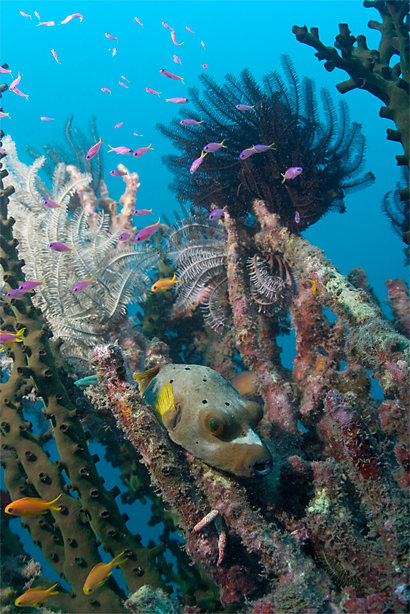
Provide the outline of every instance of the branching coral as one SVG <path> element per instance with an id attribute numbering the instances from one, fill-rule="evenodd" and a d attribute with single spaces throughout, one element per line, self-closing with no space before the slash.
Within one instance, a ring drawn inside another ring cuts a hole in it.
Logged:
<path id="1" fill-rule="evenodd" d="M 279 214 L 281 222 L 295 232 L 305 229 L 317 221 L 330 210 L 345 211 L 344 194 L 374 180 L 371 172 L 359 177 L 364 161 L 363 155 L 365 142 L 358 123 L 350 124 L 347 107 L 341 102 L 339 116 L 327 91 L 321 91 L 326 123 L 319 121 L 314 85 L 311 79 L 304 79 L 301 85 L 289 56 L 283 55 L 282 62 L 287 82 L 287 87 L 279 73 L 273 72 L 264 77 L 262 86 L 258 85 L 248 69 L 243 72 L 240 80 L 228 74 L 222 88 L 206 75 L 200 76 L 204 89 L 203 99 L 195 88 L 189 92 L 196 111 L 190 114 L 195 119 L 205 121 L 199 126 L 181 126 L 175 118 L 170 126 L 159 125 L 161 132 L 172 140 L 183 155 L 163 158 L 177 178 L 171 188 L 182 202 L 189 200 L 197 209 L 211 211 L 212 206 L 225 207 L 233 214 L 244 218 L 252 212 L 252 203 L 255 198 L 264 199 L 270 212 Z M 214 154 L 208 154 L 193 176 L 189 171 L 190 165 L 207 143 L 224 141 L 224 147 Z M 241 160 L 239 156 L 242 151 L 257 144 L 274 145 L 272 149 Z M 295 179 L 284 184 L 281 179 L 288 167 L 301 166 L 304 172 Z M 248 111 L 238 110 L 236 105 L 244 103 L 251 107 Z"/>

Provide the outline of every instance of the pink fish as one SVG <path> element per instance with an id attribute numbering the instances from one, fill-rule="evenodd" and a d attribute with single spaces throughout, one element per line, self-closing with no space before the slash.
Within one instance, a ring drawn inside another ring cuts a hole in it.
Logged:
<path id="1" fill-rule="evenodd" d="M 141 230 L 137 235 L 134 240 L 136 243 L 140 243 L 146 240 L 152 236 L 158 229 L 161 224 L 160 223 L 160 217 L 158 221 L 156 224 L 154 224 L 146 227 Z"/>
<path id="2" fill-rule="evenodd" d="M 14 80 L 12 82 L 9 87 L 9 91 L 12 91 L 16 88 L 19 83 L 21 79 L 21 77 L 20 73 L 18 73 L 18 77 Z"/>
<path id="3" fill-rule="evenodd" d="M 93 279 L 94 275 L 91 278 L 86 280 L 80 281 L 73 287 L 72 292 L 75 293 L 82 291 L 88 287 L 91 283 L 95 283 L 95 280 Z"/>
<path id="4" fill-rule="evenodd" d="M 251 147 L 246 149 L 245 149 L 240 153 L 239 158 L 242 160 L 244 160 L 248 158 L 257 152 L 254 146 Z"/>
<path id="5" fill-rule="evenodd" d="M 183 44 L 184 43 L 180 43 L 180 44 L 176 42 L 176 38 L 174 30 L 171 30 L 171 38 L 173 42 L 176 46 L 182 46 Z"/>
<path id="6" fill-rule="evenodd" d="M 57 54 L 54 48 L 53 50 L 52 48 L 51 52 L 53 56 L 57 62 L 57 63 L 61 64 L 61 61 L 60 63 L 57 57 Z"/>
<path id="7" fill-rule="evenodd" d="M 143 27 L 143 25 L 137 17 L 134 18 L 137 23 Z"/>
<path id="8" fill-rule="evenodd" d="M 141 157 L 147 153 L 149 151 L 147 150 L 153 149 L 150 144 L 149 146 L 145 147 L 141 147 L 135 150 L 133 154 L 133 157 L 136 158 Z"/>
<path id="9" fill-rule="evenodd" d="M 0 330 L 0 343 L 4 345 L 15 342 L 22 342 L 22 340 L 24 336 L 23 334 L 26 329 L 22 328 L 16 333 Z"/>
<path id="10" fill-rule="evenodd" d="M 32 19 L 31 15 L 27 14 L 22 11 L 20 11 L 20 14 L 25 17 L 30 17 L 30 19 Z"/>
<path id="11" fill-rule="evenodd" d="M 174 97 L 176 98 L 166 99 L 164 100 L 167 102 L 171 102 L 177 104 L 184 104 L 189 102 L 190 101 L 186 98 L 182 97 Z"/>
<path id="12" fill-rule="evenodd" d="M 47 116 L 42 116 L 39 118 L 43 121 L 54 121 L 54 118 L 51 118 Z"/>
<path id="13" fill-rule="evenodd" d="M 171 79 L 175 80 L 179 80 L 183 82 L 185 86 L 184 79 L 184 78 L 177 75 L 167 70 L 163 69 L 162 69 L 158 72 L 164 76 Z"/>
<path id="14" fill-rule="evenodd" d="M 180 58 L 174 54 L 173 57 L 173 61 L 178 64 L 181 65 L 182 63 Z"/>
<path id="15" fill-rule="evenodd" d="M 189 170 L 190 174 L 193 174 L 203 162 L 204 158 L 207 154 L 202 149 L 200 157 L 195 160 L 194 161 L 191 165 L 191 166 Z"/>
<path id="16" fill-rule="evenodd" d="M 237 109 L 243 111 L 247 111 L 255 107 L 243 104 L 238 104 L 236 105 L 235 105 Z"/>
<path id="17" fill-rule="evenodd" d="M 15 94 L 16 94 L 22 97 L 25 97 L 28 101 L 28 98 L 29 96 L 23 93 L 16 87 L 12 90 Z"/>
<path id="18" fill-rule="evenodd" d="M 30 291 L 28 290 L 12 289 L 12 290 L 6 293 L 5 295 L 7 298 L 11 298 L 21 296 Z"/>
<path id="19" fill-rule="evenodd" d="M 44 277 L 41 281 L 33 280 L 28 280 L 22 283 L 17 289 L 22 290 L 26 291 L 31 290 L 41 285 L 44 285 L 45 278 Z"/>
<path id="20" fill-rule="evenodd" d="M 189 32 L 194 34 L 194 32 L 187 26 L 186 25 L 186 30 L 189 31 Z"/>
<path id="21" fill-rule="evenodd" d="M 204 69 L 208 69 L 208 65 L 205 63 L 203 64 L 202 65 L 203 70 Z"/>
<path id="22" fill-rule="evenodd" d="M 296 223 L 300 223 L 300 221 L 301 219 L 299 214 L 296 210 L 295 214 L 294 219 Z"/>
<path id="23" fill-rule="evenodd" d="M 114 47 L 112 51 L 112 57 L 113 57 L 115 56 L 117 52 L 117 48 Z"/>
<path id="24" fill-rule="evenodd" d="M 38 12 L 35 11 L 34 13 L 36 17 L 40 20 L 40 16 L 39 16 Z"/>
<path id="25" fill-rule="evenodd" d="M 121 78 L 128 82 L 129 83 L 130 82 L 125 76 L 121 75 Z"/>
<path id="26" fill-rule="evenodd" d="M 93 158 L 98 152 L 102 144 L 101 137 L 98 142 L 89 149 L 86 155 L 86 159 L 89 160 Z"/>
<path id="27" fill-rule="evenodd" d="M 173 27 L 172 29 L 168 24 L 165 24 L 167 23 L 163 21 L 162 24 L 164 27 L 168 29 L 172 32 L 173 31 Z"/>
<path id="28" fill-rule="evenodd" d="M 108 33 L 105 33 L 105 35 L 108 39 L 117 40 L 117 37 L 114 36 Z"/>
<path id="29" fill-rule="evenodd" d="M 59 242 L 53 242 L 47 245 L 47 247 L 48 247 L 55 251 L 60 252 L 71 252 L 76 247 L 70 247 L 63 243 Z"/>
<path id="30" fill-rule="evenodd" d="M 161 92 L 158 92 L 153 89 L 149 87 L 146 87 L 145 89 L 148 93 L 153 94 L 160 96 Z"/>
<path id="31" fill-rule="evenodd" d="M 0 154 L 5 155 L 7 155 L 6 149 L 5 151 L 1 146 L 0 148 Z"/>
<path id="32" fill-rule="evenodd" d="M 61 24 L 65 24 L 72 20 L 74 18 L 79 18 L 81 23 L 82 19 L 83 21 L 83 16 L 79 13 L 75 13 L 65 18 L 65 20 L 61 22 Z"/>
<path id="33" fill-rule="evenodd" d="M 1 111 L 0 112 L 0 118 L 1 118 L 9 117 L 10 119 L 9 112 L 5 113 Z"/>
<path id="34" fill-rule="evenodd" d="M 212 220 L 216 220 L 221 218 L 224 215 L 225 211 L 224 209 L 214 209 L 210 214 L 208 219 L 212 221 Z"/>
<path id="35" fill-rule="evenodd" d="M 115 169 L 114 169 L 110 171 L 110 174 L 115 177 L 121 177 L 128 174 L 127 171 L 123 171 Z"/>
<path id="36" fill-rule="evenodd" d="M 115 147 L 115 148 L 109 145 L 110 149 L 108 153 L 115 152 L 118 154 L 127 155 L 129 155 L 133 153 L 133 150 L 127 147 L 123 146 Z"/>
<path id="37" fill-rule="evenodd" d="M 254 146 L 254 147 L 257 153 L 262 153 L 274 148 L 274 143 L 270 144 L 272 145 L 266 146 L 268 145 L 258 144 Z"/>
<path id="38" fill-rule="evenodd" d="M 107 88 L 103 87 L 105 88 L 101 88 L 102 93 L 103 92 L 107 92 L 111 94 L 111 90 Z"/>
<path id="39" fill-rule="evenodd" d="M 6 74 L 6 73 L 11 75 L 11 70 L 8 70 L 4 68 L 1 65 L 0 67 L 0 73 L 5 74 Z"/>
<path id="40" fill-rule="evenodd" d="M 55 21 L 49 21 L 45 22 L 42 22 L 37 24 L 37 26 L 56 26 Z"/>
<path id="41" fill-rule="evenodd" d="M 127 232 L 123 232 L 118 236 L 118 240 L 121 241 L 125 241 L 129 239 L 131 235 Z"/>
<path id="42" fill-rule="evenodd" d="M 180 125 L 187 126 L 185 125 L 192 126 L 200 125 L 204 120 L 199 121 L 192 119 L 185 119 L 180 121 Z"/>
<path id="43" fill-rule="evenodd" d="M 60 204 L 48 199 L 42 201 L 42 205 L 48 208 L 57 208 L 61 207 L 61 204 Z"/>
<path id="44" fill-rule="evenodd" d="M 283 183 L 287 180 L 291 180 L 295 178 L 303 172 L 303 168 L 302 167 L 294 166 L 296 167 L 291 167 L 286 170 L 285 174 L 281 174 L 283 178 L 282 183 Z"/>
<path id="45" fill-rule="evenodd" d="M 226 148 L 227 147 L 222 144 L 224 143 L 226 139 L 225 139 L 220 143 L 209 143 L 203 147 L 203 151 L 208 152 L 206 153 L 213 152 L 214 152 L 222 148 L 222 147 Z"/>
<path id="46" fill-rule="evenodd" d="M 152 208 L 151 210 L 141 209 L 136 209 L 135 211 L 134 209 L 133 215 L 138 216 L 143 216 L 147 215 L 152 212 Z"/>
<path id="47" fill-rule="evenodd" d="M 128 86 L 124 83 L 121 81 L 119 81 L 119 84 L 123 87 L 127 89 L 129 89 L 129 86 Z"/>
<path id="48" fill-rule="evenodd" d="M 132 134 L 138 137 L 142 137 L 143 135 L 144 134 L 140 134 L 134 133 Z"/>
<path id="49" fill-rule="evenodd" d="M 205 43 L 202 41 L 201 40 L 201 45 L 202 45 L 205 50 L 206 48 Z"/>
<path id="50" fill-rule="evenodd" d="M 123 122 L 117 124 L 113 127 L 116 129 L 120 128 L 123 124 Z"/>

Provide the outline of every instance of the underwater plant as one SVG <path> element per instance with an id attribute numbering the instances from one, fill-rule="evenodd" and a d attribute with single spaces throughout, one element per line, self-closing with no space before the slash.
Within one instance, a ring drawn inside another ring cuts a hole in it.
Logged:
<path id="1" fill-rule="evenodd" d="M 229 74 L 221 87 L 210 77 L 204 74 L 199 77 L 204 87 L 202 98 L 196 87 L 189 90 L 194 109 L 189 115 L 200 125 L 181 125 L 177 118 L 169 126 L 157 125 L 162 134 L 171 139 L 176 147 L 183 154 L 164 156 L 164 162 L 176 177 L 170 188 L 181 202 L 189 201 L 197 211 L 211 211 L 213 207 L 226 208 L 232 216 L 253 221 L 252 205 L 255 198 L 263 199 L 271 213 L 278 214 L 282 223 L 293 232 L 302 231 L 316 222 L 330 210 L 344 212 L 344 195 L 367 185 L 374 180 L 372 172 L 360 175 L 364 162 L 365 139 L 357 123 L 350 124 L 347 106 L 340 102 L 338 114 L 327 90 L 320 90 L 326 119 L 320 122 L 313 80 L 306 78 L 300 82 L 289 56 L 283 55 L 282 60 L 287 86 L 279 73 L 275 71 L 265 76 L 262 85 L 258 84 L 248 69 L 243 70 L 240 80 Z M 304 170 L 298 175 L 285 180 L 286 172 L 297 167 Z M 203 160 L 197 170 L 190 172 L 190 166 L 201 153 Z M 205 153 L 207 144 L 221 144 L 217 151 L 211 146 L 211 153 Z"/>

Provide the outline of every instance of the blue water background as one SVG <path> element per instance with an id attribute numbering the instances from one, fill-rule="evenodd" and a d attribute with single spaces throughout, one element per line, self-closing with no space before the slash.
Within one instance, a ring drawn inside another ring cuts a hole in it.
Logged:
<path id="1" fill-rule="evenodd" d="M 31 165 L 32 160 L 24 151 L 28 144 L 41 152 L 45 144 L 62 141 L 68 117 L 74 115 L 74 124 L 88 134 L 90 118 L 95 116 L 104 145 L 107 184 L 111 196 L 118 201 L 124 189 L 123 181 L 108 174 L 120 162 L 140 175 L 141 187 L 138 193 L 138 208 L 153 209 L 153 214 L 139 226 L 155 222 L 161 214 L 179 208 L 175 198 L 167 187 L 173 178 L 161 161 L 162 156 L 173 152 L 172 144 L 156 130 L 155 123 L 168 123 L 183 106 L 163 102 L 166 97 L 187 96 L 187 87 L 160 75 L 159 70 L 164 68 L 184 77 L 187 86 L 200 86 L 198 79 L 204 62 L 209 66 L 207 73 L 220 85 L 228 72 L 237 76 L 247 66 L 258 81 L 270 70 L 281 71 L 280 54 L 290 54 L 300 78 L 308 76 L 315 80 L 318 94 L 321 87 L 328 88 L 336 105 L 343 99 L 349 106 L 351 120 L 360 123 L 367 140 L 366 169 L 375 172 L 376 182 L 364 190 L 346 197 L 347 212 L 343 215 L 331 212 L 303 235 L 322 250 L 344 275 L 355 266 L 362 266 L 383 305 L 388 294 L 383 280 L 395 277 L 407 278 L 402 243 L 381 211 L 381 203 L 386 192 L 395 189 L 400 176 L 394 156 L 403 152 L 400 144 L 386 141 L 386 129 L 394 127 L 393 123 L 378 117 L 381 102 L 366 92 L 357 90 L 341 96 L 334 87 L 349 76 L 338 69 L 329 74 L 314 56 L 314 50 L 297 42 L 291 30 L 293 25 L 318 26 L 322 42 L 331 46 L 338 32 L 338 23 L 348 23 L 353 35 L 366 34 L 369 48 L 377 48 L 380 34 L 367 28 L 367 20 L 380 18 L 376 10 L 363 8 L 361 1 L 181 1 L 132 1 L 24 2 L 2 0 L 0 4 L 1 36 L 0 63 L 8 62 L 15 78 L 19 72 L 23 75 L 19 87 L 29 97 L 28 101 L 12 93 L 4 93 L 1 103 L 12 119 L 1 119 L 2 129 L 15 140 L 21 161 Z M 151 144 L 155 149 L 139 159 L 107 153 L 109 145 L 135 148 Z M 26 549 L 43 564 L 43 573 L 53 580 L 57 577 L 25 532 L 21 532 Z M 38 26 L 34 11 L 39 13 L 42 21 L 54 20 L 58 23 L 71 13 L 82 13 L 83 19 L 52 27 Z M 97 468 L 107 479 L 107 488 L 120 483 L 118 473 L 101 461 Z M 174 46 L 169 31 L 160 24 L 163 20 L 175 29 L 177 42 L 185 42 L 183 47 Z M 132 530 L 142 532 L 144 545 L 154 535 L 136 526 L 134 505 Z M 146 93 L 145 86 L 162 92 L 161 98 Z M 130 81 L 128 90 L 118 84 L 123 74 Z M 53 116 L 54 122 L 41 122 L 40 116 Z M 173 62 L 173 53 L 182 59 L 181 67 Z M 118 37 L 117 41 L 107 40 L 105 32 Z M 33 15 L 31 20 L 20 15 L 20 10 Z M 52 57 L 51 48 L 56 50 L 60 64 Z M 130 508 L 119 503 L 121 510 L 130 513 Z M 102 87 L 110 88 L 112 94 L 100 92 Z M 120 129 L 113 129 L 118 122 L 125 122 Z M 142 510 L 149 518 L 149 509 L 146 505 Z M 189 26 L 196 34 L 189 33 L 184 26 Z M 115 46 L 118 50 L 116 56 L 110 50 Z M 6 75 L 4 80 L 9 84 L 12 79 Z M 145 27 L 136 24 L 135 16 Z M 12 527 L 20 522 L 13 519 Z"/>

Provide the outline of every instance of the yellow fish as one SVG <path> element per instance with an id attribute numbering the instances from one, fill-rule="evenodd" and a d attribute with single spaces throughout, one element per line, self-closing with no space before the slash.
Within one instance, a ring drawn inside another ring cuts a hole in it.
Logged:
<path id="1" fill-rule="evenodd" d="M 316 295 L 320 295 L 321 293 L 321 291 L 318 286 L 318 280 L 315 280 L 309 279 L 307 280 L 313 284 L 313 285 L 311 289 L 313 294 Z"/>
<path id="2" fill-rule="evenodd" d="M 25 516 L 44 514 L 49 510 L 60 511 L 62 506 L 55 506 L 54 504 L 62 495 L 60 494 L 57 498 L 51 501 L 45 501 L 40 498 L 31 497 L 27 497 L 14 501 L 5 507 L 4 512 L 10 515 Z"/>
<path id="3" fill-rule="evenodd" d="M 176 280 L 176 275 L 174 274 L 173 278 L 163 278 L 159 280 L 152 285 L 151 290 L 154 292 L 162 292 L 168 290 L 176 283 L 180 283 L 181 280 Z"/>
<path id="4" fill-rule="evenodd" d="M 37 607 L 38 604 L 44 603 L 49 595 L 57 595 L 59 591 L 52 591 L 59 583 L 54 584 L 54 585 L 47 589 L 43 587 L 39 586 L 29 589 L 15 600 L 15 605 L 19 607 Z"/>
<path id="5" fill-rule="evenodd" d="M 106 564 L 101 562 L 94 566 L 88 575 L 83 587 L 83 592 L 87 595 L 89 594 L 104 584 L 107 579 L 112 573 L 111 569 L 115 567 L 124 563 L 128 558 L 128 557 L 121 559 L 122 555 L 124 555 L 124 551 L 118 555 L 109 563 Z"/>

